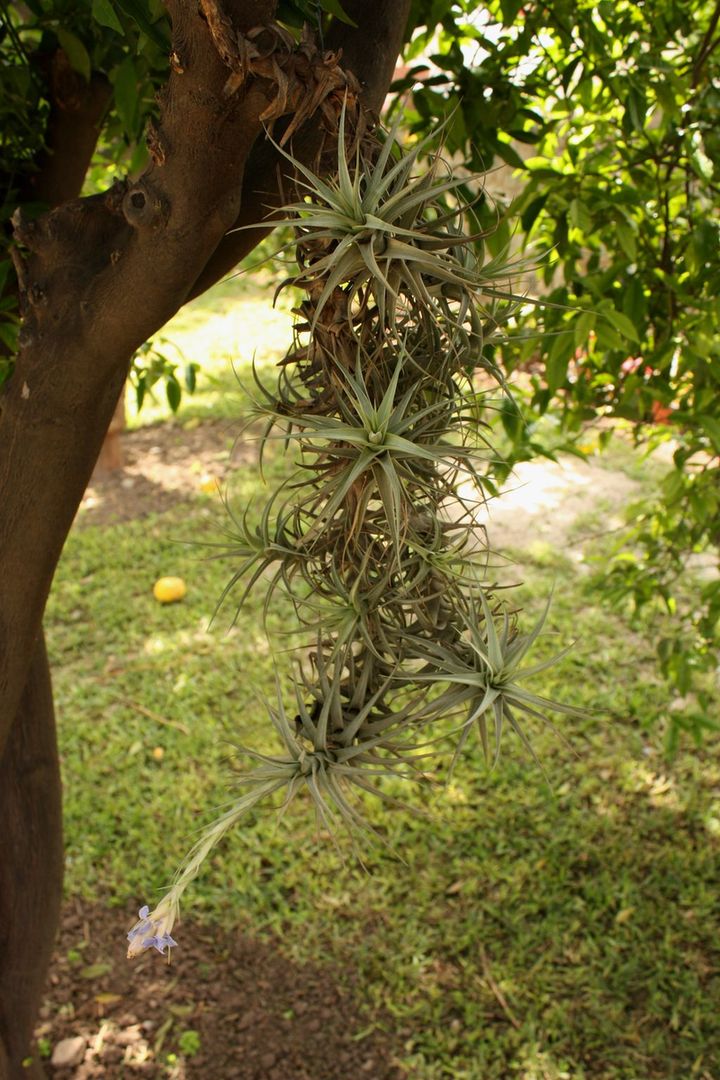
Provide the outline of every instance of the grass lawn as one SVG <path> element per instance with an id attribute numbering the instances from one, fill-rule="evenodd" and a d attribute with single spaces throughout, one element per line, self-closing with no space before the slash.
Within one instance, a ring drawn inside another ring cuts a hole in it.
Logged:
<path id="1" fill-rule="evenodd" d="M 363 870 L 342 840 L 340 853 L 318 830 L 308 806 L 296 804 L 279 825 L 271 808 L 252 817 L 217 850 L 185 899 L 194 916 L 208 923 L 280 939 L 293 960 L 322 959 L 358 976 L 366 1007 L 366 1025 L 380 1024 L 391 1033 L 398 1057 L 415 1080 L 629 1080 L 717 1078 L 720 1058 L 720 764 L 716 739 L 699 750 L 684 746 L 672 762 L 663 756 L 663 733 L 649 724 L 667 692 L 656 670 L 651 624 L 642 632 L 602 604 L 578 561 L 552 552 L 537 553 L 519 537 L 507 575 L 523 581 L 520 593 L 530 621 L 555 586 L 546 655 L 578 639 L 568 658 L 541 676 L 538 691 L 593 710 L 586 722 L 561 723 L 563 738 L 541 728 L 531 734 L 546 777 L 509 734 L 498 767 L 489 773 L 474 743 L 459 764 L 449 789 L 443 782 L 451 752 L 443 749 L 426 786 L 403 792 L 407 811 L 369 803 L 373 822 L 398 854 L 368 847 Z M 68 541 L 49 606 L 48 621 L 65 782 L 68 894 L 124 906 L 156 900 L 200 826 L 232 796 L 234 746 L 245 743 L 265 751 L 275 746 L 261 697 L 272 694 L 274 658 L 282 669 L 291 612 L 278 595 L 271 607 L 272 648 L 261 628 L 262 591 L 257 589 L 233 625 L 231 603 L 208 626 L 233 562 L 207 559 L 197 540 L 214 540 L 227 520 L 219 497 L 199 491 L 164 514 L 103 528 L 79 523 Z M 179 423 L 222 413 L 226 386 L 221 377 L 181 411 Z M 264 496 L 258 470 L 246 467 L 230 476 L 228 492 L 236 506 Z M 160 607 L 150 592 L 157 576 L 179 573 L 189 586 L 183 603 Z M 192 310 L 168 338 L 203 331 Z"/>

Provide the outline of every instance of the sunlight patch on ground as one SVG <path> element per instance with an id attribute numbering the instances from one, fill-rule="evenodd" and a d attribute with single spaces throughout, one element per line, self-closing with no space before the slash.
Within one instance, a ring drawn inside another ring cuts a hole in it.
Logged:
<path id="1" fill-rule="evenodd" d="M 244 299 L 241 303 L 228 299 L 225 309 L 201 320 L 195 320 L 182 313 L 164 328 L 162 336 L 174 342 L 182 351 L 188 361 L 194 361 L 205 366 L 207 362 L 232 360 L 248 367 L 254 358 L 259 362 L 274 358 L 286 351 L 291 341 L 292 315 L 286 306 L 271 307 L 272 290 L 268 289 L 267 293 L 251 299 Z"/>
<path id="2" fill-rule="evenodd" d="M 598 531 L 610 531 L 622 524 L 622 509 L 639 493 L 639 484 L 618 472 L 610 472 L 592 463 L 564 457 L 557 462 L 542 459 L 518 464 L 499 499 L 490 501 L 485 511 L 487 528 L 491 544 L 496 549 L 528 547 L 539 542 L 556 546 L 562 551 L 566 548 L 570 531 L 581 518 L 598 515 Z"/>
<path id="3" fill-rule="evenodd" d="M 291 311 L 294 300 L 290 293 L 280 295 L 273 307 L 276 282 L 247 284 L 228 279 L 183 308 L 152 340 L 156 350 L 177 365 L 177 376 L 182 384 L 184 366 L 193 363 L 199 366 L 195 394 L 184 393 L 176 418 L 182 421 L 191 416 L 218 416 L 217 405 L 225 403 L 225 413 L 239 414 L 253 385 L 251 371 L 253 360 L 260 370 L 276 363 L 288 350 L 292 343 L 293 317 Z M 172 418 L 162 381 L 147 395 L 141 411 L 137 410 L 134 389 L 129 385 L 126 397 L 126 415 L 129 428 L 143 426 Z"/>

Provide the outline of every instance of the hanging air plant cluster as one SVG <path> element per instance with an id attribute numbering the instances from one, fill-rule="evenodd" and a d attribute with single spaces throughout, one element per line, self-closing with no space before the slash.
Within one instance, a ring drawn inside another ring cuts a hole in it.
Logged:
<path id="1" fill-rule="evenodd" d="M 494 379 L 498 393 L 507 393 L 487 349 L 513 304 L 508 263 L 499 258 L 481 263 L 476 240 L 464 231 L 467 210 L 459 194 L 463 184 L 436 155 L 427 166 L 428 143 L 403 152 L 396 131 L 346 147 L 344 120 L 340 127 L 337 177 L 327 181 L 289 157 L 299 179 L 297 201 L 287 206 L 285 222 L 295 228 L 298 271 L 288 282 L 303 291 L 292 348 L 282 362 L 276 384 L 269 389 L 258 378 L 257 412 L 267 420 L 259 457 L 269 440 L 280 439 L 295 452 L 298 469 L 271 494 L 256 526 L 237 520 L 237 536 L 226 552 L 236 563 L 229 587 L 241 606 L 251 587 L 286 593 L 306 634 L 294 675 L 294 698 L 286 702 L 280 688 L 269 715 L 282 741 L 277 757 L 254 754 L 258 766 L 244 776 L 249 791 L 200 837 L 164 900 L 152 913 L 145 909 L 130 935 L 130 956 L 152 945 L 160 951 L 175 944 L 170 936 L 181 894 L 217 841 L 262 798 L 284 790 L 286 803 L 307 790 L 325 827 L 365 825 L 356 792 L 383 794 L 384 777 L 418 778 L 422 748 L 454 735 L 456 756 L 476 727 L 487 758 L 496 761 L 506 726 L 530 748 L 523 724 L 553 711 L 574 714 L 576 710 L 535 695 L 525 681 L 554 661 L 527 666 L 526 658 L 544 623 L 525 634 L 488 579 L 488 553 L 478 516 L 487 488 L 491 450 L 484 439 L 483 396 L 474 386 L 478 368 Z"/>

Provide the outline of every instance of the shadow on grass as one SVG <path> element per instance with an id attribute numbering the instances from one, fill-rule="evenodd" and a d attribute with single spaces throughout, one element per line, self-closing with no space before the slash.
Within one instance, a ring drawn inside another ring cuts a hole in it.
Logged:
<path id="1" fill-rule="evenodd" d="M 718 781 L 716 766 L 683 807 L 676 783 L 640 763 L 593 773 L 583 761 L 572 772 L 565 768 L 558 794 L 550 798 L 519 769 L 511 790 L 507 774 L 463 795 L 442 827 L 404 825 L 403 849 L 411 871 L 398 875 L 376 912 L 379 921 L 364 957 L 363 978 L 372 983 L 382 972 L 398 974 L 379 999 L 395 1014 L 399 1035 L 412 1044 L 413 1075 L 425 1077 L 502 1078 L 648 1080 L 692 1077 L 714 1080 L 720 1045 L 720 951 L 717 928 L 720 875 L 717 838 L 705 815 Z"/>

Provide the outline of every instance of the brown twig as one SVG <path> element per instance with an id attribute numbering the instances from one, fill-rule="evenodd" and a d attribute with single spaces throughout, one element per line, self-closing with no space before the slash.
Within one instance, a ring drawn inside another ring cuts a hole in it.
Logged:
<path id="1" fill-rule="evenodd" d="M 696 88 L 699 82 L 703 66 L 720 41 L 720 35 L 713 40 L 713 36 L 720 20 L 720 0 L 718 0 L 712 13 L 708 27 L 700 45 L 697 56 L 693 65 L 692 83 L 692 87 Z"/>
<path id="2" fill-rule="evenodd" d="M 488 957 L 482 945 L 479 950 L 483 971 L 483 975 L 487 984 L 509 1021 L 516 1030 L 521 1030 L 521 1024 L 513 1013 L 500 987 L 493 977 Z"/>
<path id="3" fill-rule="evenodd" d="M 128 706 L 146 717 L 160 724 L 174 728 L 187 736 L 191 735 L 189 729 L 181 722 L 170 720 L 162 716 L 147 708 L 140 703 L 134 700 L 123 696 L 113 695 L 113 700 L 121 704 Z"/>

